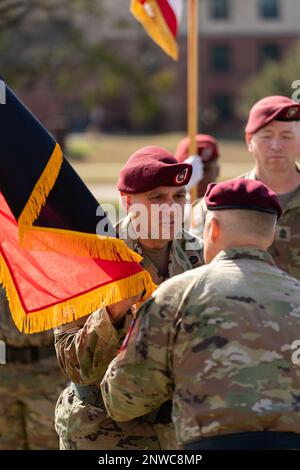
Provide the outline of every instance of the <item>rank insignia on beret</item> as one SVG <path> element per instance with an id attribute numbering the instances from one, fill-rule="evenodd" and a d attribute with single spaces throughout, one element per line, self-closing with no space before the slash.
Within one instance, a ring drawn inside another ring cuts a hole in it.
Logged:
<path id="1" fill-rule="evenodd" d="M 287 110 L 286 114 L 286 118 L 289 119 L 293 118 L 297 113 L 298 112 L 298 108 L 296 107 L 291 107 Z"/>
<path id="2" fill-rule="evenodd" d="M 181 171 L 181 172 L 177 174 L 175 179 L 175 183 L 182 185 L 187 178 L 188 176 L 188 167 Z"/>

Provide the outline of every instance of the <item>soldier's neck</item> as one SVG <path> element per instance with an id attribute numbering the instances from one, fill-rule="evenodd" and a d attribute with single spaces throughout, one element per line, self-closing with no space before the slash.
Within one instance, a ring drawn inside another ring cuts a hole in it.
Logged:
<path id="1" fill-rule="evenodd" d="M 292 168 L 284 173 L 278 173 L 272 172 L 274 173 L 266 172 L 262 167 L 256 167 L 255 173 L 257 178 L 265 184 L 270 188 L 277 194 L 285 194 L 293 191 L 296 187 L 300 185 L 300 173 L 296 169 L 296 167 Z"/>
<path id="2" fill-rule="evenodd" d="M 142 248 L 144 247 L 148 249 L 156 250 L 160 250 L 164 248 L 168 245 L 170 241 L 168 240 L 162 240 L 140 239 L 139 237 L 139 242 Z"/>

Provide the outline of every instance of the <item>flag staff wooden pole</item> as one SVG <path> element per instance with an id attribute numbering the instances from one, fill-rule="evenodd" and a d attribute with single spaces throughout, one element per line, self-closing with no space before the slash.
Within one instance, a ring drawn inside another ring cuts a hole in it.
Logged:
<path id="1" fill-rule="evenodd" d="M 187 93 L 188 103 L 187 118 L 188 135 L 190 139 L 189 155 L 197 155 L 196 139 L 196 135 L 198 131 L 198 105 L 199 107 L 198 98 L 198 0 L 188 0 L 188 29 L 187 40 L 188 42 L 187 47 L 188 51 L 187 58 Z M 191 189 L 191 203 L 197 198 L 197 189 L 195 187 Z"/>

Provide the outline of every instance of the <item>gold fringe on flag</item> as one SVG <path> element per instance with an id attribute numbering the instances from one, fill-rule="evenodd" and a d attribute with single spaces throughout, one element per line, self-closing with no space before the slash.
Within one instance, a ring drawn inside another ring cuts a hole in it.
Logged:
<path id="1" fill-rule="evenodd" d="M 47 198 L 57 179 L 63 160 L 63 155 L 60 146 L 56 142 L 56 144 L 50 158 L 39 179 L 35 185 L 31 194 L 18 220 L 19 232 L 21 238 L 23 230 L 33 225 L 33 223 L 38 217 L 42 208 L 45 204 Z"/>
<path id="2" fill-rule="evenodd" d="M 23 305 L 13 281 L 9 270 L 2 255 L 0 258 L 0 281 L 5 289 L 14 321 L 18 329 L 25 333 L 37 333 L 71 322 L 87 315 L 98 309 L 137 295 L 146 290 L 147 293 L 142 300 L 146 300 L 156 288 L 149 273 L 145 270 L 141 272 L 98 288 L 91 291 L 46 308 L 37 311 L 26 313 Z"/>
<path id="3" fill-rule="evenodd" d="M 19 239 L 21 246 L 29 250 L 38 251 L 54 251 L 62 253 L 115 261 L 131 261 L 140 262 L 142 257 L 128 248 L 123 241 L 116 238 L 59 229 L 33 226 L 34 221 L 37 219 L 43 206 L 46 204 L 46 200 L 57 179 L 63 160 L 63 155 L 59 144 L 56 144 L 51 156 L 42 174 L 36 184 L 18 220 L 19 234 Z"/>
<path id="4" fill-rule="evenodd" d="M 147 12 L 144 5 L 137 0 L 131 0 L 131 12 L 136 19 L 143 25 L 146 31 L 153 40 L 171 57 L 175 60 L 178 60 L 178 48 L 177 43 L 174 37 L 169 29 L 163 16 L 155 0 L 147 0 L 147 4 L 149 5 L 149 10 L 151 10 L 151 15 Z"/>
<path id="5" fill-rule="evenodd" d="M 139 254 L 128 248 L 124 241 L 120 239 L 93 234 L 51 228 L 37 227 L 30 227 L 22 231 L 22 239 L 20 239 L 21 246 L 29 250 L 36 251 L 42 251 L 47 252 L 52 251 L 71 255 L 115 261 L 128 261 L 141 262 L 143 258 Z"/>

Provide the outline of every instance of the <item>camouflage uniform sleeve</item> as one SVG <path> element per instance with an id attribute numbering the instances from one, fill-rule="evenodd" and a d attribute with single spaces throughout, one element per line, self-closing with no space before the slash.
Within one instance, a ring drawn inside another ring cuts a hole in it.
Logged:
<path id="1" fill-rule="evenodd" d="M 169 317 L 170 307 L 159 305 L 153 295 L 140 309 L 135 320 L 130 329 L 119 353 L 109 367 L 101 385 L 103 398 L 109 414 L 117 421 L 127 421 L 146 414 L 171 398 L 172 394 L 172 382 L 169 364 L 171 355 L 169 343 L 171 324 Z"/>
<path id="2" fill-rule="evenodd" d="M 60 366 L 66 375 L 73 381 L 77 383 L 86 384 L 100 383 L 108 365 L 115 356 L 123 340 L 129 325 L 129 321 L 130 314 L 126 316 L 120 329 L 115 328 L 105 308 L 96 311 L 90 315 L 68 324 L 54 329 L 55 343 L 55 347 L 58 360 Z"/>

